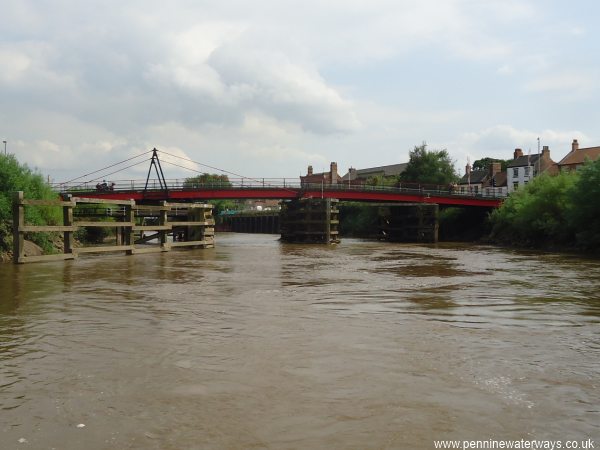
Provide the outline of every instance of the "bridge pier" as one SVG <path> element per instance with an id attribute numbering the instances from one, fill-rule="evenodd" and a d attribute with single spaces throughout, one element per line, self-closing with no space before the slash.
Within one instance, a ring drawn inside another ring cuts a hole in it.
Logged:
<path id="1" fill-rule="evenodd" d="M 292 200 L 282 202 L 282 207 L 280 212 L 281 234 L 281 240 L 286 242 L 331 244 L 340 242 L 338 229 L 339 221 L 339 211 L 337 207 L 338 200 L 326 198 L 317 199 L 311 198 Z"/>
<path id="2" fill-rule="evenodd" d="M 388 204 L 380 207 L 379 215 L 380 219 L 380 236 L 385 240 L 393 242 L 403 242 L 434 243 L 438 241 L 439 220 L 439 208 L 437 204 L 421 203 L 399 203 L 397 204 Z"/>

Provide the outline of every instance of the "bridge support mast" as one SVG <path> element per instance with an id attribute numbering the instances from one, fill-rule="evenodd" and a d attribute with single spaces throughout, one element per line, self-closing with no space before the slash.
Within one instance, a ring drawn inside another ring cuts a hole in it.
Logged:
<path id="1" fill-rule="evenodd" d="M 156 173 L 159 183 L 161 191 L 164 191 L 168 198 L 168 188 L 161 165 L 158 156 L 158 151 L 155 147 L 152 151 L 152 155 L 149 169 L 145 185 L 143 192 L 143 195 L 145 198 L 148 187 L 151 171 L 154 166 Z"/>

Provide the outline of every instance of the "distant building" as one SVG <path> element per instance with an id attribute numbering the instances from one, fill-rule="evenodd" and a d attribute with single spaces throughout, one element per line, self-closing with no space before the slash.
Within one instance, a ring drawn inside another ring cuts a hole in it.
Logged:
<path id="1" fill-rule="evenodd" d="M 519 187 L 524 185 L 531 181 L 536 175 L 546 172 L 552 174 L 557 172 L 557 165 L 550 157 L 550 151 L 548 146 L 544 146 L 541 154 L 528 155 L 524 155 L 520 148 L 515 149 L 513 156 L 513 160 L 508 163 L 507 168 L 507 181 L 508 193 L 514 192 Z"/>
<path id="2" fill-rule="evenodd" d="M 593 161 L 597 160 L 600 156 L 600 147 L 579 148 L 579 144 L 576 138 L 572 143 L 572 150 L 558 163 L 559 171 L 567 171 L 578 170 L 584 164 L 586 159 L 589 159 Z"/>
<path id="3" fill-rule="evenodd" d="M 350 182 L 363 180 L 364 181 L 372 177 L 378 176 L 382 176 L 386 177 L 391 176 L 399 176 L 406 168 L 408 163 L 399 163 L 401 164 L 396 164 L 376 167 L 361 169 L 350 168 L 347 174 L 342 177 L 342 182 Z"/>
<path id="4" fill-rule="evenodd" d="M 245 203 L 245 209 L 261 211 L 280 210 L 280 201 L 271 199 L 259 199 L 257 200 L 247 200 Z"/>
<path id="5" fill-rule="evenodd" d="M 330 172 L 314 173 L 313 171 L 313 167 L 308 165 L 307 175 L 299 177 L 302 185 L 311 184 L 320 184 L 333 185 L 342 183 L 342 179 L 339 175 L 337 169 L 337 162 L 330 162 Z"/>
<path id="6" fill-rule="evenodd" d="M 507 191 L 506 176 L 506 172 L 501 172 L 501 162 L 492 162 L 487 169 L 481 169 L 473 170 L 469 163 L 465 168 L 465 174 L 458 183 L 456 189 L 459 194 L 471 195 L 494 196 L 500 196 L 505 195 Z"/>

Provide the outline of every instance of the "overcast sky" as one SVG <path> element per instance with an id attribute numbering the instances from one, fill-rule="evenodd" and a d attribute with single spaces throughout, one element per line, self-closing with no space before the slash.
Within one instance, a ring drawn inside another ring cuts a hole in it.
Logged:
<path id="1" fill-rule="evenodd" d="M 582 146 L 600 146 L 600 40 L 596 29 L 600 18 L 599 1 L 461 0 L 359 0 L 156 1 L 54 1 L 2 0 L 0 26 L 0 137 L 8 141 L 8 152 L 57 181 L 64 181 L 156 147 L 204 164 L 253 177 L 298 177 L 311 163 L 318 172 L 336 160 L 343 175 L 350 166 L 361 168 L 406 162 L 410 149 L 426 140 L 430 149 L 447 149 L 462 172 L 467 160 L 488 156 L 508 159 L 516 146 L 537 153 L 537 136 L 556 162 L 569 151 L 571 139 L 577 138 Z M 117 179 L 145 178 L 146 164 L 112 176 Z M 191 174 L 178 167 L 165 164 L 167 179 Z M 190 164 L 195 170 L 215 172 L 205 167 Z"/>

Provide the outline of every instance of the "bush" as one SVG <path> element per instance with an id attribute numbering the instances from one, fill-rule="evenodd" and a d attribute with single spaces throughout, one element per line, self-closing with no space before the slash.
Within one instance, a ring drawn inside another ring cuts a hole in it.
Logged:
<path id="1" fill-rule="evenodd" d="M 501 207 L 493 212 L 491 216 L 492 228 L 491 238 L 506 243 L 528 246 L 539 246 L 543 244 L 570 244 L 574 242 L 574 230 L 569 219 L 571 210 L 570 205 L 572 196 L 571 192 L 578 178 L 577 174 L 567 173 L 562 173 L 556 176 L 542 175 L 534 179 L 526 186 L 511 194 Z"/>
<path id="2" fill-rule="evenodd" d="M 578 180 L 569 193 L 569 200 L 571 205 L 569 213 L 570 224 L 575 232 L 577 244 L 585 249 L 595 251 L 600 251 L 600 158 L 594 162 L 588 161 L 578 173 L 579 175 Z"/>
<path id="3" fill-rule="evenodd" d="M 0 155 L 0 224 L 0 245 L 5 252 L 12 245 L 11 228 L 9 224 L 12 219 L 12 204 L 15 191 L 24 191 L 26 199 L 56 199 L 57 195 L 44 180 L 42 175 L 33 171 L 26 165 L 20 164 L 13 155 Z M 24 210 L 26 223 L 34 225 L 58 225 L 62 219 L 62 213 L 60 208 L 46 207 L 29 207 Z M 33 233 L 25 237 L 34 242 L 48 252 L 52 250 L 52 236 L 47 233 Z"/>

